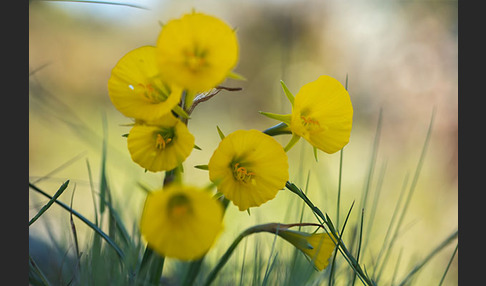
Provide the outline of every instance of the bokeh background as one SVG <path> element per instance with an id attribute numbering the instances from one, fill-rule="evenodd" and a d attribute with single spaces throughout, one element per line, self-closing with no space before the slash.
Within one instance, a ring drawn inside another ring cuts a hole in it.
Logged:
<path id="1" fill-rule="evenodd" d="M 417 166 L 431 117 L 435 114 L 429 148 L 389 266 L 391 273 L 400 258 L 397 277 L 401 277 L 457 227 L 458 58 L 457 1 L 360 1 L 264 0 L 136 1 L 117 1 L 143 7 L 52 1 L 30 1 L 29 9 L 29 179 L 52 195 L 67 178 L 72 182 L 61 198 L 90 219 L 93 213 L 92 184 L 98 188 L 103 140 L 107 143 L 107 173 L 111 191 L 129 229 L 136 226 L 145 194 L 137 184 L 158 188 L 162 183 L 162 174 L 148 173 L 131 161 L 123 134 L 128 133 L 130 120 L 124 117 L 112 106 L 107 93 L 107 84 L 111 70 L 122 56 L 131 50 L 144 45 L 154 45 L 163 22 L 194 10 L 217 16 L 236 28 L 240 46 L 240 59 L 235 71 L 244 76 L 246 81 L 226 80 L 224 86 L 244 88 L 236 92 L 224 91 L 196 108 L 188 125 L 202 151 L 194 150 L 185 164 L 184 182 L 200 186 L 209 185 L 207 171 L 193 169 L 194 165 L 206 164 L 219 141 L 216 125 L 227 134 L 239 129 L 265 129 L 277 123 L 257 112 L 290 113 L 290 106 L 278 82 L 282 79 L 295 95 L 301 86 L 324 74 L 332 76 L 344 83 L 348 77 L 348 88 L 354 108 L 354 120 L 350 143 L 344 148 L 340 222 L 353 202 L 360 203 L 369 175 L 374 143 L 380 111 L 382 117 L 377 150 L 372 171 L 368 207 L 365 211 L 365 221 L 374 220 L 367 230 L 369 245 L 362 258 L 370 264 L 378 252 L 403 185 L 408 188 Z M 302 139 L 289 153 L 291 180 L 304 187 L 309 175 L 308 195 L 317 206 L 335 219 L 340 154 L 320 153 L 316 162 L 308 145 Z M 271 222 L 291 223 L 298 221 L 301 206 L 292 194 L 282 190 L 275 199 L 247 214 L 230 205 L 225 221 L 226 229 L 211 255 L 217 258 L 243 229 L 256 223 Z M 43 218 L 29 229 L 29 236 L 45 243 L 54 239 L 63 241 L 73 249 L 69 229 L 69 214 L 53 206 Z M 440 280 L 455 247 L 453 242 L 419 273 L 420 285 L 434 285 Z M 33 216 L 47 200 L 29 191 L 29 216 Z M 443 285 L 457 285 L 457 259 L 456 255 Z M 361 212 L 356 206 L 351 217 L 356 223 Z M 88 245 L 89 237 L 81 234 L 82 247 Z M 280 136 L 276 139 L 284 145 L 291 137 Z M 307 209 L 303 218 L 316 221 Z M 272 237 L 262 251 L 270 251 Z M 83 232 L 83 224 L 77 223 L 78 231 Z M 369 218 L 373 206 L 376 214 Z"/>

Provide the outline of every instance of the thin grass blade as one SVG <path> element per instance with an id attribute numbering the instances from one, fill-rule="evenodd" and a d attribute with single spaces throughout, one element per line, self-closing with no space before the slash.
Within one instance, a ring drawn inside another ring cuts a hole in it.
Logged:
<path id="1" fill-rule="evenodd" d="M 60 201 L 56 199 L 55 198 L 54 202 L 66 210 L 72 212 L 76 217 L 82 221 L 92 229 L 106 241 L 115 251 L 119 257 L 123 260 L 124 256 L 123 252 L 117 244 L 105 233 L 97 226 L 90 221 L 82 215 L 76 211 Z M 36 186 L 30 183 L 29 182 L 29 187 L 47 197 L 50 199 L 54 198 L 52 197 Z"/>
<path id="2" fill-rule="evenodd" d="M 48 203 L 42 207 L 40 211 L 29 221 L 29 226 L 33 224 L 38 218 L 46 212 L 53 203 L 57 201 L 57 199 L 64 191 L 67 187 L 69 183 L 69 180 L 68 180 L 64 183 L 63 183 L 56 193 L 55 193 L 53 197 L 50 197 L 50 199 Z"/>
<path id="3" fill-rule="evenodd" d="M 458 249 L 458 244 L 456 244 L 455 250 L 454 250 L 452 255 L 445 270 L 443 275 L 440 281 L 438 286 L 440 286 L 442 285 L 447 274 L 451 264 L 452 264 L 452 260 L 453 261 Z"/>
<path id="4" fill-rule="evenodd" d="M 423 267 L 437 254 L 444 248 L 457 238 L 458 234 L 458 233 L 457 229 L 455 232 L 450 235 L 441 243 L 428 254 L 421 262 L 417 263 L 415 267 L 406 275 L 398 285 L 401 286 L 406 285 L 409 280 L 414 277 L 415 274 Z"/>

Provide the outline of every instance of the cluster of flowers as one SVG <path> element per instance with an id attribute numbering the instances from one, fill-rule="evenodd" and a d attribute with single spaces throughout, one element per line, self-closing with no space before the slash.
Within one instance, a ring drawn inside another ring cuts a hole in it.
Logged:
<path id="1" fill-rule="evenodd" d="M 114 106 L 124 115 L 135 120 L 127 136 L 127 144 L 132 160 L 148 171 L 155 172 L 166 171 L 166 180 L 162 189 L 153 191 L 147 195 L 140 223 L 140 230 L 149 247 L 163 256 L 186 260 L 199 259 L 210 249 L 223 229 L 224 208 L 220 198 L 228 199 L 242 211 L 259 206 L 275 197 L 289 179 L 287 151 L 302 137 L 317 149 L 330 153 L 338 151 L 348 143 L 352 124 L 353 109 L 346 89 L 334 78 L 325 75 L 303 86 L 295 97 L 282 82 L 282 86 L 292 106 L 292 114 L 284 115 L 262 112 L 262 114 L 282 122 L 264 132 L 256 130 L 237 130 L 227 136 L 220 134 L 222 140 L 214 152 L 206 168 L 209 172 L 209 180 L 217 186 L 219 196 L 212 196 L 210 191 L 182 183 L 181 180 L 167 180 L 169 174 L 180 173 L 182 164 L 195 148 L 195 138 L 187 128 L 189 117 L 196 104 L 204 99 L 208 99 L 221 89 L 219 85 L 227 78 L 242 78 L 233 71 L 239 59 L 239 48 L 235 30 L 218 18 L 194 11 L 177 19 L 170 20 L 163 25 L 155 46 L 144 46 L 131 51 L 121 58 L 113 69 L 108 84 L 109 96 Z M 313 260 L 318 269 L 324 269 L 335 246 L 326 233 L 307 234 L 288 230 L 277 233 L 300 249 Z M 271 136 L 278 134 L 293 134 L 285 149 Z"/>

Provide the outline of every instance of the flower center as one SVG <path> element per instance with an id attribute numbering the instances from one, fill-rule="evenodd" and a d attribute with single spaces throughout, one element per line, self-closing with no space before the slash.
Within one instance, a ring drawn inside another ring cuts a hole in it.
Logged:
<path id="1" fill-rule="evenodd" d="M 168 202 L 168 214 L 170 218 L 176 219 L 181 218 L 191 213 L 192 213 L 192 208 L 190 202 L 190 201 L 185 195 L 181 194 L 177 194 L 170 198 Z"/>
<path id="2" fill-rule="evenodd" d="M 161 83 L 160 86 L 154 83 L 138 83 L 137 87 L 139 87 L 141 91 L 141 95 L 151 102 L 155 104 L 166 101 L 169 96 L 171 92 L 169 87 L 165 84 Z M 130 89 L 134 89 L 132 85 L 129 85 Z"/>
<path id="3" fill-rule="evenodd" d="M 233 175 L 236 180 L 239 181 L 246 183 L 251 182 L 253 183 L 254 181 L 253 176 L 254 178 L 255 173 L 252 172 L 247 170 L 245 167 L 240 166 L 240 163 L 235 163 L 233 166 Z"/>
<path id="4" fill-rule="evenodd" d="M 207 52 L 196 47 L 193 51 L 187 51 L 189 50 L 184 51 L 185 63 L 185 64 L 192 72 L 196 72 L 200 71 L 203 67 L 207 65 L 206 56 Z"/>
<path id="5" fill-rule="evenodd" d="M 162 129 L 158 132 L 155 133 L 155 145 L 156 149 L 160 150 L 164 150 L 173 140 L 174 136 L 174 130 L 170 128 L 165 128 L 167 129 Z"/>
<path id="6" fill-rule="evenodd" d="M 309 129 L 313 128 L 320 127 L 320 125 L 318 121 L 310 117 L 302 116 L 301 117 L 300 116 L 301 120 L 303 126 Z"/>

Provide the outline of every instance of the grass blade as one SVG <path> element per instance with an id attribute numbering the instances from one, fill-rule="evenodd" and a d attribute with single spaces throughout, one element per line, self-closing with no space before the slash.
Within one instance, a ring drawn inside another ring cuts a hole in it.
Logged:
<path id="1" fill-rule="evenodd" d="M 406 285 L 407 282 L 424 266 L 438 253 L 445 247 L 450 243 L 457 238 L 458 234 L 457 230 L 449 236 L 439 245 L 434 249 L 419 263 L 410 271 L 398 285 L 401 286 Z"/>
<path id="2" fill-rule="evenodd" d="M 66 210 L 72 212 L 76 217 L 82 221 L 92 229 L 99 235 L 114 249 L 118 256 L 122 259 L 124 258 L 124 254 L 123 252 L 117 244 L 105 233 L 97 226 L 83 216 L 79 213 L 60 201 L 56 199 L 52 200 L 60 206 Z M 51 199 L 53 199 L 53 197 L 52 197 L 31 183 L 29 183 L 29 187 L 40 193 L 45 196 Z"/>
<path id="3" fill-rule="evenodd" d="M 337 256 L 338 251 L 335 251 L 334 254 L 329 277 L 329 284 L 330 286 L 334 284 L 334 277 L 335 267 L 335 263 Z M 348 212 L 342 227 L 339 238 L 341 240 L 350 215 L 353 208 L 355 202 L 353 201 Z"/>
<path id="4" fill-rule="evenodd" d="M 383 260 L 382 267 L 379 272 L 378 277 L 379 277 L 384 266 L 385 262 L 388 258 L 389 251 L 393 246 L 397 238 L 399 231 L 402 226 L 403 221 L 408 208 L 412 197 L 415 190 L 424 160 L 430 140 L 435 114 L 435 109 L 434 109 L 431 117 L 427 133 L 417 165 L 405 202 L 398 219 L 396 227 L 389 244 L 388 249 L 385 255 Z"/>
<path id="5" fill-rule="evenodd" d="M 457 243 L 454 251 L 450 259 L 443 275 L 438 286 L 441 286 L 442 285 L 448 271 L 458 249 L 458 245 Z"/>
<path id="6" fill-rule="evenodd" d="M 383 241 L 384 246 L 388 244 L 388 247 L 382 247 L 376 259 L 376 265 L 375 269 L 377 272 L 375 279 L 376 282 L 378 282 L 380 278 L 389 256 L 388 255 L 390 251 L 393 244 L 393 240 L 389 242 L 388 239 L 395 222 L 396 217 L 398 214 L 399 207 L 402 201 L 405 194 L 406 188 L 408 182 L 409 174 L 407 173 L 404 180 L 400 194 L 395 207 Z M 383 257 L 383 260 L 380 259 Z"/>
<path id="7" fill-rule="evenodd" d="M 73 218 L 72 207 L 75 190 L 75 188 L 74 188 L 71 196 L 70 209 L 71 207 L 70 216 L 70 223 L 74 241 L 75 245 L 76 252 L 76 256 L 78 260 L 78 268 L 80 265 L 80 255 L 78 239 L 77 233 Z"/>
<path id="8" fill-rule="evenodd" d="M 362 209 L 361 213 L 360 230 L 359 238 L 358 243 L 358 248 L 356 258 L 356 260 L 359 264 L 359 260 L 361 252 L 362 242 L 363 233 L 364 215 L 364 209 Z M 352 285 L 354 285 L 356 277 L 356 272 L 354 272 L 352 283 Z"/>
<path id="9" fill-rule="evenodd" d="M 47 286 L 51 285 L 46 277 L 39 267 L 38 267 L 33 258 L 29 255 L 29 282 L 34 284 L 35 285 L 39 285 L 36 283 L 42 283 L 41 285 Z"/>
<path id="10" fill-rule="evenodd" d="M 115 2 L 103 1 L 98 1 L 80 0 L 36 0 L 39 1 L 60 2 L 73 2 L 82 3 L 99 4 L 114 5 L 119 6 L 123 6 L 142 9 L 149 10 L 146 7 L 134 4 L 128 3 Z"/>
<path id="11" fill-rule="evenodd" d="M 48 203 L 42 207 L 40 211 L 29 221 L 29 226 L 31 225 L 51 206 L 64 191 L 67 187 L 69 183 L 69 180 L 68 180 L 64 183 L 63 183 L 56 193 L 55 193 L 53 197 L 50 197 L 50 199 Z"/>

